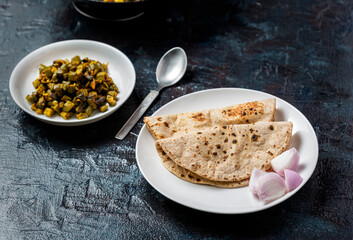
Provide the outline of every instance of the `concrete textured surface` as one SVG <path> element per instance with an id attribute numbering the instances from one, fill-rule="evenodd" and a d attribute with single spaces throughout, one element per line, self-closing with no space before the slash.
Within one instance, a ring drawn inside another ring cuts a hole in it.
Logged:
<path id="1" fill-rule="evenodd" d="M 76 12 L 69 1 L 29 0 L 0 0 L 0 239 L 353 239 L 353 156 L 353 2 L 348 0 L 335 1 L 323 0 L 214 1 L 208 0 L 174 1 L 159 1 L 140 18 L 133 21 L 115 23 L 89 20 Z M 156 87 L 155 68 L 164 52 L 174 46 L 182 46 L 188 54 L 188 70 L 183 80 L 173 87 L 163 90 L 146 114 L 151 114 L 166 103 L 185 94 L 204 89 L 227 87 L 249 88 L 273 94 L 287 101 L 299 109 L 311 122 L 318 137 L 320 148 L 318 164 L 313 176 L 301 190 L 290 199 L 265 211 L 244 215 L 219 215 L 196 211 L 180 205 L 162 196 L 148 184 L 139 171 L 135 158 L 135 143 L 143 122 L 139 122 L 124 141 L 115 141 L 114 136 L 149 91 Z M 136 86 L 130 98 L 116 113 L 101 121 L 87 126 L 67 128 L 52 126 L 34 119 L 22 111 L 11 98 L 8 85 L 12 70 L 23 57 L 41 46 L 66 39 L 90 39 L 107 43 L 123 51 L 132 61 L 137 72 Z"/>

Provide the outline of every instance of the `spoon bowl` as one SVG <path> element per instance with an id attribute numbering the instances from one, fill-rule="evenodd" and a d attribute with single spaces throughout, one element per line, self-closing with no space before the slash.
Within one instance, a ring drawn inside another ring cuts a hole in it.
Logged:
<path id="1" fill-rule="evenodd" d="M 156 69 L 156 77 L 158 84 L 157 89 L 150 92 L 131 116 L 120 130 L 115 137 L 120 140 L 124 139 L 125 137 L 145 112 L 158 95 L 160 90 L 164 88 L 172 85 L 178 82 L 182 78 L 185 73 L 187 66 L 187 57 L 185 51 L 179 47 L 175 47 L 166 52 L 162 57 L 159 62 Z"/>
<path id="2" fill-rule="evenodd" d="M 176 47 L 171 49 L 163 55 L 158 64 L 156 70 L 156 76 L 159 87 L 162 88 L 173 85 L 179 81 L 185 73 L 187 66 L 187 59 L 185 51 L 181 48 L 180 47 Z"/>

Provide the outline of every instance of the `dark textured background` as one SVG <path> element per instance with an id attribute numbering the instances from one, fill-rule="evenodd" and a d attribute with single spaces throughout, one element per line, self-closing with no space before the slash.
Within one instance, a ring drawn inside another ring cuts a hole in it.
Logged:
<path id="1" fill-rule="evenodd" d="M 76 13 L 69 0 L 0 0 L 0 229 L 0 239 L 222 239 L 351 239 L 353 232 L 353 161 L 352 157 L 353 143 L 353 89 L 353 4 L 351 0 L 332 1 L 326 0 L 210 1 L 167 1 L 158 8 L 153 8 L 138 20 L 124 23 L 106 23 L 89 20 Z M 159 59 L 165 51 L 174 46 L 181 46 L 188 53 L 188 72 L 179 84 L 163 91 L 146 114 L 151 114 L 160 107 L 175 98 L 194 91 L 222 87 L 239 87 L 259 90 L 273 94 L 291 103 L 306 115 L 316 131 L 320 146 L 320 154 L 317 167 L 312 177 L 304 187 L 290 199 L 268 210 L 246 215 L 218 215 L 196 211 L 177 204 L 159 194 L 142 177 L 135 160 L 135 141 L 143 123 L 139 122 L 124 141 L 115 140 L 114 135 L 150 90 L 156 87 L 154 70 Z M 87 126 L 68 128 L 52 126 L 36 120 L 23 112 L 10 97 L 8 82 L 13 68 L 24 56 L 44 45 L 65 39 L 90 39 L 107 43 L 123 51 L 133 62 L 137 75 L 136 87 L 128 101 L 116 112 L 104 120 Z"/>

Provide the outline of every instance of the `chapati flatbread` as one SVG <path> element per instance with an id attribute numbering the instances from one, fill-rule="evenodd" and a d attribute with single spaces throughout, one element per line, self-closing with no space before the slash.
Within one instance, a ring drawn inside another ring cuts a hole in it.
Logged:
<path id="1" fill-rule="evenodd" d="M 186 169 L 179 166 L 173 161 L 169 158 L 167 154 L 162 150 L 159 144 L 155 147 L 157 147 L 157 151 L 164 166 L 172 173 L 178 177 L 186 181 L 198 184 L 210 185 L 218 187 L 227 188 L 233 188 L 247 186 L 249 182 L 249 179 L 245 179 L 240 181 L 230 182 L 212 181 L 208 179 L 202 177 Z"/>
<path id="2" fill-rule="evenodd" d="M 153 136 L 157 140 L 177 136 L 194 131 L 207 129 L 213 127 L 218 126 L 238 124 L 246 124 L 261 121 L 267 122 L 270 121 L 274 121 L 276 105 L 276 100 L 274 98 L 258 101 L 245 103 L 237 105 L 221 108 L 209 109 L 201 111 L 173 114 L 162 116 L 152 116 L 144 118 L 144 122 Z"/>
<path id="3" fill-rule="evenodd" d="M 156 141 L 157 150 L 162 151 L 175 163 L 180 166 L 202 177 L 212 181 L 229 182 L 240 181 L 249 178 L 254 167 L 263 170 L 269 169 L 271 160 L 280 154 L 288 147 L 292 133 L 292 122 L 259 122 L 254 124 L 232 125 L 226 125 L 190 133 L 170 138 L 162 139 Z"/>

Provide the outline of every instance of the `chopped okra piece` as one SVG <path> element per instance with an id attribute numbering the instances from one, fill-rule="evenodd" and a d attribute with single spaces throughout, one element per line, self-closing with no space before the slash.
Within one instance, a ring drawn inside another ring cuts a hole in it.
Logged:
<path id="1" fill-rule="evenodd" d="M 37 95 L 33 94 L 29 95 L 27 95 L 26 98 L 27 101 L 32 104 L 36 102 L 38 99 Z"/>
<path id="2" fill-rule="evenodd" d="M 108 102 L 110 106 L 115 106 L 116 105 L 116 101 L 113 96 L 108 95 L 107 98 L 107 102 Z"/>
<path id="3" fill-rule="evenodd" d="M 69 112 L 75 105 L 73 102 L 69 101 L 67 101 L 64 105 L 62 109 L 63 112 Z"/>
<path id="4" fill-rule="evenodd" d="M 80 57 L 78 56 L 76 56 L 71 59 L 71 64 L 74 65 L 78 65 L 81 61 Z"/>
<path id="5" fill-rule="evenodd" d="M 73 113 L 71 112 L 62 112 L 61 111 L 60 116 L 67 120 L 70 119 Z"/>
<path id="6" fill-rule="evenodd" d="M 53 109 L 49 108 L 45 108 L 44 113 L 43 111 L 44 115 L 45 115 L 49 117 L 52 117 L 55 113 L 55 111 Z"/>
<path id="7" fill-rule="evenodd" d="M 34 111 L 36 111 L 36 113 L 40 115 L 43 114 L 43 109 L 38 108 Z"/>
<path id="8" fill-rule="evenodd" d="M 87 118 L 89 117 L 87 113 L 80 113 L 76 114 L 76 116 L 78 119 L 82 119 Z"/>
<path id="9" fill-rule="evenodd" d="M 41 83 L 40 79 L 37 79 L 32 82 L 32 83 L 35 88 L 38 88 Z"/>
<path id="10" fill-rule="evenodd" d="M 106 112 L 108 109 L 108 105 L 104 105 L 100 107 L 99 110 L 101 112 Z"/>

